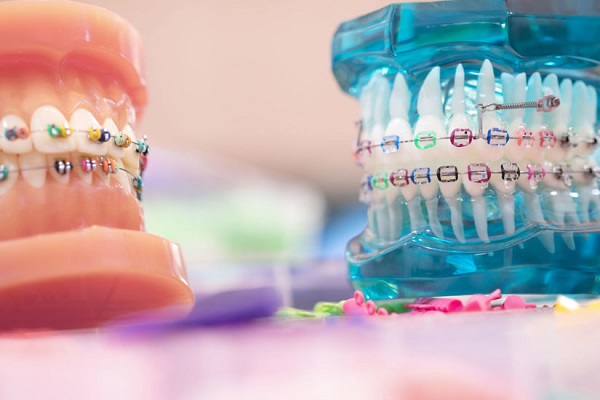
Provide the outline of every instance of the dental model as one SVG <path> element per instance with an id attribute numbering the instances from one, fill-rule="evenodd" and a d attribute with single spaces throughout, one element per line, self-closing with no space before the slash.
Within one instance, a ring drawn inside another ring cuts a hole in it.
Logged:
<path id="1" fill-rule="evenodd" d="M 141 198 L 143 189 L 142 176 L 147 163 L 148 147 L 146 139 L 134 130 L 146 102 L 146 93 L 141 64 L 141 45 L 137 33 L 122 19 L 102 9 L 70 2 L 0 2 L 0 225 L 0 329 L 50 328 L 63 329 L 93 327 L 107 321 L 157 309 L 172 308 L 175 316 L 182 315 L 192 307 L 193 295 L 187 283 L 183 259 L 177 244 L 144 232 Z"/>
<path id="2" fill-rule="evenodd" d="M 567 39 L 552 35 L 552 45 L 536 45 L 534 32 L 527 31 L 537 15 L 507 9 L 501 0 L 478 3 L 464 1 L 393 5 L 339 27 L 333 42 L 333 70 L 342 88 L 358 97 L 364 122 L 355 150 L 355 158 L 365 171 L 360 197 L 370 206 L 366 231 L 349 243 L 347 255 L 352 283 L 370 299 L 475 293 L 499 288 L 508 293 L 598 293 L 595 277 L 600 271 L 600 259 L 593 247 L 600 241 L 600 189 L 598 185 L 600 170 L 593 159 L 598 148 L 597 97 L 599 54 L 572 54 L 574 48 L 586 49 L 585 44 L 560 45 Z M 521 26 L 530 36 L 515 37 L 517 23 L 531 22 Z M 559 31 L 566 20 L 553 19 L 551 32 Z M 579 28 L 577 16 L 569 14 L 568 23 Z M 595 16 L 592 26 L 600 26 L 600 16 Z M 378 117 L 365 121 L 364 116 Z"/>

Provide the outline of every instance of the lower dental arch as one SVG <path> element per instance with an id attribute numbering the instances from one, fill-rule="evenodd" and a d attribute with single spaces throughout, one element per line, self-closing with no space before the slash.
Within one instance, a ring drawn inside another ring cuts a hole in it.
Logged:
<path id="1" fill-rule="evenodd" d="M 590 204 L 598 210 L 600 203 L 597 181 L 600 177 L 600 171 L 592 157 L 598 145 L 599 132 L 594 130 L 597 103 L 595 90 L 580 81 L 574 83 L 565 78 L 559 89 L 557 76 L 551 73 L 542 81 L 538 72 L 531 75 L 525 94 L 525 75 L 510 76 L 502 73 L 502 83 L 520 80 L 521 96 L 504 97 L 505 103 L 495 103 L 495 83 L 491 63 L 486 60 L 478 79 L 477 123 L 475 129 L 464 108 L 464 72 L 460 64 L 456 69 L 454 96 L 459 98 L 452 106 L 452 114 L 443 122 L 442 102 L 427 101 L 423 96 L 442 99 L 439 78 L 439 66 L 433 69 L 423 83 L 417 104 L 419 117 L 415 125 L 408 124 L 408 110 L 411 104 L 410 93 L 402 75 L 397 76 L 391 91 L 380 91 L 389 95 L 389 126 L 381 128 L 374 121 L 382 113 L 366 101 L 361 103 L 362 116 L 354 156 L 358 164 L 364 166 L 366 173 L 361 183 L 360 200 L 369 204 L 369 226 L 380 242 L 395 240 L 408 231 L 389 228 L 393 222 L 398 196 L 410 217 L 410 231 L 419 232 L 428 229 L 433 236 L 444 238 L 438 215 L 438 200 L 444 198 L 452 215 L 452 226 L 456 240 L 465 242 L 461 210 L 465 193 L 471 197 L 473 217 L 477 235 L 482 242 L 488 242 L 485 191 L 489 183 L 502 193 L 503 201 L 499 208 L 510 212 L 502 217 L 506 234 L 514 234 L 514 207 L 517 185 L 525 197 L 530 219 L 541 226 L 550 223 L 560 228 L 569 222 L 582 225 L 590 221 Z M 545 215 L 539 200 L 533 198 L 540 183 L 567 205 L 559 207 L 554 204 L 553 216 Z M 419 123 L 433 115 L 438 118 L 445 134 L 439 129 L 427 129 L 428 123 Z M 538 114 L 554 113 L 548 116 L 525 116 L 524 108 L 536 108 Z M 571 94 L 578 96 L 586 94 L 584 102 L 585 112 L 570 106 L 582 106 L 581 101 L 572 100 Z M 376 85 L 386 78 L 376 70 L 369 83 Z M 393 220 L 377 224 L 382 215 L 388 215 Z M 506 109 L 502 123 L 494 114 Z M 437 91 L 423 93 L 425 89 L 437 86 Z M 572 192 L 572 184 L 583 193 Z M 563 110 L 559 107 L 564 101 L 567 108 Z M 512 211 L 505 206 L 512 202 Z M 463 186 L 464 194 L 456 185 Z M 397 88 L 405 89 L 399 94 Z"/>

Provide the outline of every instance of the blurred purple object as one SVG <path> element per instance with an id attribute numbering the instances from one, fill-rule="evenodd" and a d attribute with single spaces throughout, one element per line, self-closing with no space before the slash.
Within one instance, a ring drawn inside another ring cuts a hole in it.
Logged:
<path id="1" fill-rule="evenodd" d="M 173 322 L 157 322 L 151 318 L 136 319 L 128 322 L 128 324 L 119 326 L 120 332 L 133 333 L 148 333 L 215 326 L 249 322 L 258 319 L 272 316 L 282 304 L 281 296 L 275 288 L 271 287 L 256 288 L 225 291 L 209 296 L 196 295 L 196 302 L 191 312 L 183 319 Z"/>

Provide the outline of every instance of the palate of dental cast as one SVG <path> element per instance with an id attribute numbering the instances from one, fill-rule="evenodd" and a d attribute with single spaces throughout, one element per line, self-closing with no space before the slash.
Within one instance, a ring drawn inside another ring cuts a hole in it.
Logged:
<path id="1" fill-rule="evenodd" d="M 412 232 L 430 229 L 434 236 L 444 238 L 438 214 L 439 201 L 446 201 L 454 237 L 460 242 L 465 242 L 462 205 L 470 197 L 472 218 L 477 236 L 484 242 L 490 241 L 487 231 L 488 205 L 484 193 L 489 184 L 494 188 L 506 236 L 515 233 L 515 194 L 522 190 L 527 219 L 544 227 L 550 222 L 559 227 L 571 227 L 590 222 L 590 206 L 600 203 L 591 193 L 597 193 L 599 168 L 586 158 L 598 145 L 598 133 L 593 130 L 597 105 L 595 88 L 578 81 L 574 84 L 568 79 L 559 80 L 555 74 L 550 74 L 543 79 L 539 73 L 533 73 L 527 81 L 525 74 L 510 75 L 503 73 L 500 78 L 504 102 L 496 101 L 496 81 L 491 63 L 485 61 L 478 76 L 477 100 L 474 110 L 467 112 L 464 99 L 464 71 L 461 64 L 456 67 L 449 118 L 443 115 L 439 67 L 434 67 L 423 81 L 415 107 L 417 116 L 414 126 L 409 125 L 410 93 L 402 74 L 397 74 L 392 85 L 383 85 L 385 77 L 381 72 L 371 79 L 360 108 L 371 120 L 371 126 L 381 125 L 381 121 L 388 121 L 385 130 L 364 128 L 355 146 L 355 158 L 366 170 L 361 191 L 361 198 L 367 201 L 375 196 L 384 199 L 379 204 L 395 204 L 393 212 L 388 211 L 391 224 L 384 229 L 386 238 L 395 239 L 403 229 L 393 229 L 402 224 L 400 208 L 407 207 Z M 538 236 L 548 251 L 554 253 L 553 232 L 542 231 Z M 538 185 L 551 188 L 556 194 L 542 207 Z M 563 231 L 562 236 L 568 248 L 574 249 L 573 233 Z M 389 93 L 389 101 L 375 102 L 376 93 Z M 571 190 L 587 192 L 580 198 L 571 194 Z M 381 112 L 376 104 L 385 104 L 386 112 Z M 581 208 L 586 216 L 578 219 Z M 473 113 L 476 117 L 475 127 L 471 121 Z M 378 211 L 382 217 L 386 212 L 382 209 Z M 572 157 L 580 157 L 586 164 Z M 368 109 L 361 108 L 368 103 Z"/>

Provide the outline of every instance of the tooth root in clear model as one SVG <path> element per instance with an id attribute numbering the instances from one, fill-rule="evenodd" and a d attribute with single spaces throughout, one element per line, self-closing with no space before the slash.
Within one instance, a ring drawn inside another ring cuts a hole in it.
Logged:
<path id="1" fill-rule="evenodd" d="M 572 222 L 577 222 L 578 224 L 575 204 L 567 191 L 557 191 L 555 195 L 552 198 L 552 203 L 554 215 L 554 221 L 558 227 L 566 227 L 566 219 L 568 219 Z M 575 250 L 575 244 L 572 232 L 566 232 L 561 234 L 562 238 L 569 249 Z"/>
<path id="2" fill-rule="evenodd" d="M 493 67 L 490 61 L 486 59 L 483 63 L 478 77 L 477 88 L 477 104 L 483 104 L 496 103 L 495 90 L 496 87 Z M 487 135 L 488 130 L 495 128 L 502 128 L 502 125 L 497 115 L 497 111 L 487 111 L 482 114 L 482 132 L 484 136 Z M 486 161 L 497 161 L 504 155 L 504 146 L 489 146 L 486 150 Z"/>
<path id="3" fill-rule="evenodd" d="M 472 200 L 473 216 L 475 225 L 478 236 L 482 241 L 488 243 L 490 242 L 488 234 L 487 217 L 486 202 L 484 196 L 475 196 L 477 197 L 472 197 L 471 202 Z"/>
<path id="4" fill-rule="evenodd" d="M 417 107 L 419 117 L 415 125 L 415 135 L 420 135 L 424 133 L 429 133 L 434 134 L 436 138 L 445 137 L 446 131 L 442 118 L 443 114 L 441 100 L 440 71 L 440 67 L 435 67 L 428 74 L 423 83 L 418 96 Z M 428 217 L 430 227 L 434 235 L 438 237 L 443 237 L 443 230 L 440 223 L 438 215 L 438 197 L 439 185 L 437 180 L 431 179 L 427 184 L 419 185 L 419 189 L 425 201 Z M 441 158 L 446 157 L 443 146 L 437 145 L 427 149 L 415 150 L 421 152 L 420 160 L 438 160 Z"/>
<path id="5" fill-rule="evenodd" d="M 545 227 L 546 222 L 544 218 L 539 196 L 538 194 L 534 192 L 532 193 L 525 191 L 523 193 L 524 197 L 526 210 L 532 221 L 537 223 Z M 555 248 L 553 233 L 549 231 L 543 231 L 538 234 L 539 239 L 549 253 L 554 254 Z"/>
<path id="6" fill-rule="evenodd" d="M 440 185 L 440 190 L 450 210 L 451 223 L 454 235 L 458 241 L 465 242 L 463 219 L 462 202 L 459 198 L 462 182 L 462 176 L 457 174 L 455 182 L 446 182 Z M 454 92 L 451 105 L 452 117 L 449 122 L 448 133 L 449 137 L 455 129 L 470 129 L 472 133 L 472 123 L 465 111 L 464 78 L 464 70 L 461 64 L 456 67 L 454 82 Z M 468 148 L 458 148 L 449 150 L 456 153 L 456 158 L 450 156 L 446 165 L 453 166 L 461 165 L 460 157 L 467 156 Z M 451 144 L 443 141 L 440 145 L 449 147 Z"/>

